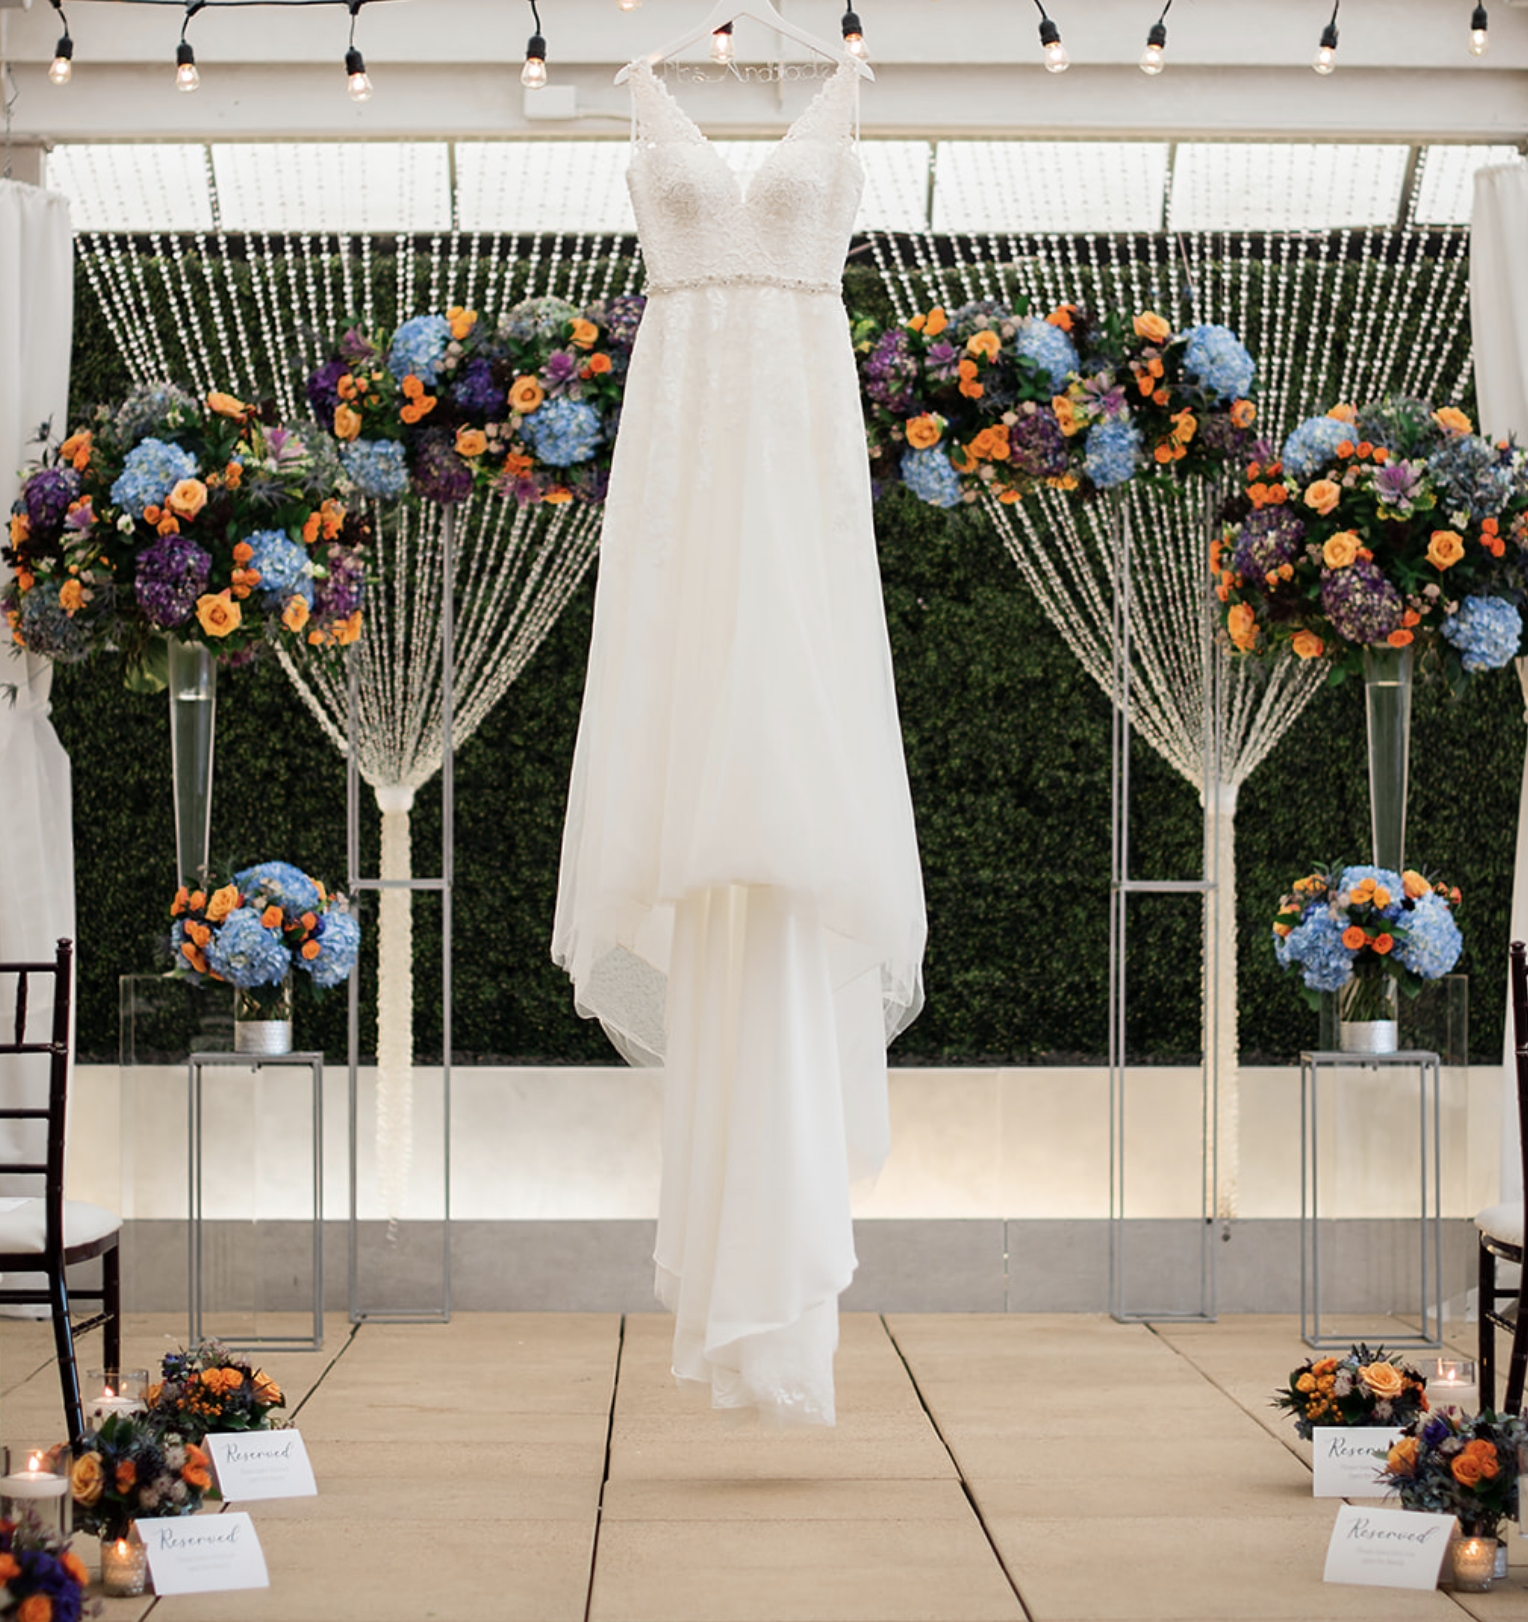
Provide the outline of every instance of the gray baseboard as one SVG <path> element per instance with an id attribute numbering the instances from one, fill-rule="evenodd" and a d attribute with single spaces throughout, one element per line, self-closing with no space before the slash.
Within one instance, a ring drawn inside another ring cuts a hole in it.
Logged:
<path id="1" fill-rule="evenodd" d="M 1109 1310 L 1109 1222 L 1101 1220 L 930 1220 L 864 1220 L 855 1226 L 860 1269 L 841 1303 L 845 1310 L 923 1312 L 1101 1312 Z M 452 1307 L 462 1311 L 655 1311 L 652 1285 L 653 1222 L 632 1220 L 584 1221 L 461 1221 L 451 1227 Z M 203 1285 L 206 1310 L 305 1311 L 313 1300 L 311 1227 L 303 1222 L 206 1222 L 203 1231 Z M 1322 1308 L 1325 1313 L 1415 1312 L 1420 1303 L 1420 1243 L 1415 1220 L 1353 1220 L 1325 1225 L 1322 1256 Z M 1217 1225 L 1214 1239 L 1218 1308 L 1224 1314 L 1300 1311 L 1299 1223 L 1272 1219 Z M 358 1236 L 362 1306 L 372 1312 L 426 1308 L 440 1302 L 443 1240 L 440 1223 L 361 1223 Z M 1125 1307 L 1134 1315 L 1167 1315 L 1190 1309 L 1198 1302 L 1201 1230 L 1194 1221 L 1141 1221 L 1127 1234 Z M 184 1221 L 128 1221 L 123 1227 L 124 1296 L 130 1311 L 175 1311 L 187 1308 L 188 1234 Z M 1460 1301 L 1475 1278 L 1474 1224 L 1460 1217 L 1443 1222 L 1443 1297 Z M 329 1222 L 324 1233 L 324 1300 L 328 1311 L 348 1308 L 348 1230 L 344 1222 Z"/>

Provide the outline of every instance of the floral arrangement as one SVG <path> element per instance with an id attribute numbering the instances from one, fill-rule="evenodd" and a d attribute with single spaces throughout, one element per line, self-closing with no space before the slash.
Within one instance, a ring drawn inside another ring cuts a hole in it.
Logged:
<path id="1" fill-rule="evenodd" d="M 242 1432 L 272 1428 L 272 1411 L 286 1404 L 282 1391 L 268 1376 L 215 1341 L 203 1341 L 195 1349 L 167 1354 L 162 1361 L 162 1380 L 145 1394 L 150 1417 L 198 1445 L 209 1432 Z"/>
<path id="2" fill-rule="evenodd" d="M 1528 455 L 1506 443 L 1494 445 L 1477 435 L 1464 412 L 1398 398 L 1360 409 L 1341 404 L 1298 425 L 1276 458 L 1267 449 L 1247 467 L 1245 491 L 1228 504 L 1224 533 L 1210 556 L 1230 644 L 1246 654 L 1291 650 L 1298 658 L 1328 661 L 1334 681 L 1361 669 L 1364 647 L 1436 648 L 1457 674 L 1500 668 L 1517 652 L 1523 627 L 1519 607 L 1528 548 Z"/>
<path id="3" fill-rule="evenodd" d="M 0 1523 L 0 1618 L 22 1622 L 77 1622 L 84 1610 L 84 1591 L 90 1577 L 87 1568 L 77 1555 L 54 1534 L 28 1518 L 17 1524 Z"/>
<path id="4" fill-rule="evenodd" d="M 200 889 L 179 888 L 170 906 L 170 945 L 174 963 L 171 975 L 199 985 L 210 979 L 228 982 L 260 1008 L 284 1001 L 286 976 L 295 968 L 303 970 L 316 990 L 326 990 L 345 981 L 356 966 L 361 932 L 344 896 L 330 894 L 323 885 L 286 862 L 267 862 L 239 871 L 223 884 L 208 872 Z"/>
<path id="5" fill-rule="evenodd" d="M 207 1453 L 179 1432 L 166 1429 L 152 1414 L 112 1414 L 97 1431 L 82 1438 L 70 1472 L 75 1525 L 108 1541 L 127 1537 L 131 1522 L 139 1517 L 173 1516 L 195 1513 L 212 1484 Z"/>
<path id="6" fill-rule="evenodd" d="M 281 426 L 258 408 L 216 391 L 200 402 L 170 384 L 136 389 L 121 406 L 101 408 L 28 474 L 11 516 L 4 558 L 16 572 L 0 602 L 16 643 L 57 660 L 76 661 L 107 647 L 126 653 L 131 685 L 163 686 L 166 637 L 207 644 L 225 655 L 250 658 L 262 647 L 347 643 L 359 634 L 367 532 L 365 524 L 332 498 L 341 482 L 339 465 L 327 437 Z"/>
<path id="7" fill-rule="evenodd" d="M 1468 1536 L 1497 1536 L 1502 1522 L 1518 1515 L 1519 1447 L 1528 1441 L 1528 1427 L 1521 1419 L 1486 1411 L 1474 1417 L 1447 1410 L 1413 1420 L 1406 1434 L 1390 1450 L 1380 1479 L 1396 1491 L 1404 1508 L 1456 1515 Z"/>
<path id="8" fill-rule="evenodd" d="M 413 317 L 388 335 L 349 327 L 307 382 L 308 399 L 318 420 L 332 430 L 349 484 L 364 497 L 390 501 L 410 492 L 447 505 L 484 490 L 528 503 L 604 500 L 628 360 L 646 300 L 623 295 L 583 309 L 557 298 L 541 297 L 517 304 L 492 325 L 464 307 Z"/>
<path id="9" fill-rule="evenodd" d="M 1403 874 L 1373 866 L 1342 867 L 1335 864 L 1296 880 L 1292 890 L 1282 898 L 1273 924 L 1274 948 L 1281 967 L 1301 973 L 1307 1001 L 1319 1007 L 1320 993 L 1340 991 L 1357 977 L 1373 995 L 1346 1010 L 1345 1018 L 1384 1019 L 1395 1017 L 1382 1009 L 1385 980 L 1392 977 L 1409 996 L 1415 996 L 1423 984 L 1450 972 L 1459 956 L 1463 941 L 1452 912 L 1461 902 L 1460 890 L 1409 869 Z"/>
<path id="10" fill-rule="evenodd" d="M 1372 1349 L 1360 1343 L 1341 1359 L 1332 1357 L 1306 1361 L 1291 1373 L 1288 1385 L 1277 1392 L 1272 1404 L 1294 1415 L 1298 1435 L 1309 1441 L 1316 1426 L 1366 1426 L 1405 1427 L 1428 1408 L 1424 1379 L 1415 1369 L 1381 1347 Z"/>
<path id="11" fill-rule="evenodd" d="M 1252 442 L 1254 362 L 1235 334 L 1225 327 L 1201 325 L 1178 332 L 1157 312 L 1143 311 L 1127 327 L 1117 316 L 1101 322 L 1071 303 L 1040 317 L 989 300 L 947 311 L 937 308 L 885 329 L 868 318 L 855 325 L 873 473 L 880 489 L 899 479 L 929 504 L 948 508 L 986 493 L 1013 504 L 1041 485 L 1087 495 L 1119 487 L 1140 473 L 1175 475 L 1218 471 L 1226 458 L 1243 456 Z"/>

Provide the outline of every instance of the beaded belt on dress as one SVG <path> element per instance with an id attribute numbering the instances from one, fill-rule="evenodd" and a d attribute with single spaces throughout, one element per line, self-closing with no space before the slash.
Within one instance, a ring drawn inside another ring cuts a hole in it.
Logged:
<path id="1" fill-rule="evenodd" d="M 644 291 L 649 295 L 674 291 L 713 287 L 738 286 L 769 286 L 796 292 L 842 294 L 841 282 L 758 274 L 737 273 L 733 274 L 660 279 L 648 278 Z"/>

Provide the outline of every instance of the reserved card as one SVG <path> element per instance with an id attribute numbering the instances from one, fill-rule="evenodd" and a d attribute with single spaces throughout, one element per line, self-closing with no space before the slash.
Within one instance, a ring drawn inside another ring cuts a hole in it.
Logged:
<path id="1" fill-rule="evenodd" d="M 168 1595 L 268 1587 L 269 1580 L 263 1552 L 248 1513 L 226 1512 L 213 1515 L 141 1519 L 135 1523 L 144 1543 L 155 1590 L 159 1595 Z"/>
<path id="2" fill-rule="evenodd" d="M 1328 1550 L 1324 1574 L 1324 1582 L 1427 1590 L 1436 1588 L 1455 1522 L 1452 1515 L 1341 1505 Z"/>
<path id="3" fill-rule="evenodd" d="M 1313 1487 L 1315 1497 L 1352 1497 L 1375 1498 L 1384 1496 L 1385 1488 L 1376 1478 L 1389 1450 L 1402 1435 L 1400 1428 L 1372 1427 L 1317 1427 L 1312 1436 L 1314 1470 Z"/>
<path id="4" fill-rule="evenodd" d="M 205 1439 L 216 1473 L 219 1489 L 225 1501 L 244 1501 L 317 1495 L 316 1482 L 302 1437 L 296 1430 L 285 1429 L 254 1432 L 209 1434 Z"/>

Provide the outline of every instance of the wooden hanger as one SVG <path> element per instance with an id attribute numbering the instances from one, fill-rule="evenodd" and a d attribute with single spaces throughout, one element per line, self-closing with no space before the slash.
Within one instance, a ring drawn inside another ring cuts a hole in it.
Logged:
<path id="1" fill-rule="evenodd" d="M 739 17 L 749 17 L 816 52 L 837 62 L 849 62 L 862 77 L 874 80 L 875 76 L 868 63 L 825 40 L 787 21 L 769 0 L 717 0 L 703 21 L 678 38 L 653 51 L 643 53 L 649 62 L 655 65 L 678 54 Z M 619 84 L 625 81 L 631 71 L 628 65 L 616 74 L 615 83 Z"/>

